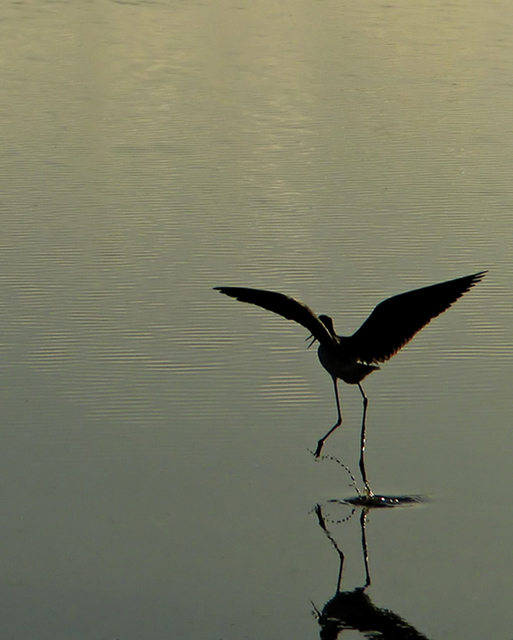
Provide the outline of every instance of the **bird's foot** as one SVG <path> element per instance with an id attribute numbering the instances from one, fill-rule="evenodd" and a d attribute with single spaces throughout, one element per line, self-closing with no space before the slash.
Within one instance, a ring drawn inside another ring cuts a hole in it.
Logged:
<path id="1" fill-rule="evenodd" d="M 314 456 L 315 458 L 319 458 L 321 454 L 324 442 L 324 440 L 319 440 L 317 446 Z"/>
<path id="2" fill-rule="evenodd" d="M 367 482 L 365 485 L 365 497 L 368 499 L 372 499 L 376 497 L 370 486 Z"/>

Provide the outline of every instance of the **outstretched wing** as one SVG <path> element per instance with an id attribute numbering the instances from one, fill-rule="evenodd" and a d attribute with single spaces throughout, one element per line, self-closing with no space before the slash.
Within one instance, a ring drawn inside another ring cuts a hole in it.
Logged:
<path id="1" fill-rule="evenodd" d="M 446 310 L 472 287 L 484 277 L 486 270 L 472 275 L 437 284 L 408 292 L 389 298 L 377 305 L 369 317 L 353 335 L 350 340 L 352 354 L 367 363 L 380 362 L 386 361 L 411 340 L 415 334 L 432 320 Z"/>
<path id="2" fill-rule="evenodd" d="M 216 287 L 214 288 L 222 293 L 238 300 L 256 305 L 278 314 L 290 320 L 293 320 L 308 329 L 312 335 L 323 345 L 333 345 L 333 339 L 325 325 L 318 317 L 307 305 L 296 299 L 280 293 L 256 289 L 237 287 Z"/>

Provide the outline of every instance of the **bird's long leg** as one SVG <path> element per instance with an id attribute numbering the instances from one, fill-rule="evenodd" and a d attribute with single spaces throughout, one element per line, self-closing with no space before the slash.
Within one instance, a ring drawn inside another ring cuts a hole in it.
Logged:
<path id="1" fill-rule="evenodd" d="M 315 457 L 319 457 L 321 453 L 325 440 L 342 424 L 342 415 L 340 405 L 339 393 L 338 389 L 337 378 L 332 376 L 333 381 L 336 401 L 338 416 L 336 424 L 318 441 L 317 448 L 315 452 Z"/>
<path id="2" fill-rule="evenodd" d="M 366 495 L 370 497 L 374 496 L 367 478 L 364 458 L 366 443 L 366 419 L 368 403 L 368 398 L 365 393 L 361 384 L 357 383 L 363 399 L 363 412 L 361 432 L 360 449 L 360 456 L 359 465 L 363 481 L 364 482 Z"/>

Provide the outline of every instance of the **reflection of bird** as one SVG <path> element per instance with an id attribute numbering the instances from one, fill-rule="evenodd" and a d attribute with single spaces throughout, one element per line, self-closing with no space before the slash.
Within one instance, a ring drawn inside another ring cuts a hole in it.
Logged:
<path id="1" fill-rule="evenodd" d="M 321 611 L 314 609 L 320 628 L 320 640 L 336 640 L 346 630 L 354 630 L 362 633 L 370 640 L 429 640 L 425 636 L 403 618 L 393 611 L 376 606 L 366 592 L 371 583 L 366 535 L 366 526 L 367 510 L 362 508 L 360 517 L 361 541 L 365 573 L 365 584 L 350 591 L 342 591 L 342 581 L 345 558 L 344 554 L 328 529 L 321 506 L 317 505 L 315 509 L 319 525 L 326 535 L 333 546 L 339 557 L 339 567 L 336 592 L 334 596 L 326 603 Z"/>
<path id="2" fill-rule="evenodd" d="M 371 314 L 358 330 L 351 337 L 343 337 L 336 334 L 332 319 L 325 315 L 317 315 L 306 305 L 300 301 L 280 293 L 256 289 L 237 287 L 215 287 L 222 293 L 241 301 L 257 305 L 299 323 L 311 332 L 313 341 L 319 341 L 318 356 L 321 363 L 331 376 L 333 381 L 338 415 L 337 423 L 319 440 L 315 455 L 319 457 L 325 440 L 342 424 L 342 417 L 337 382 L 340 378 L 346 383 L 358 385 L 362 396 L 364 409 L 362 426 L 360 467 L 367 494 L 372 495 L 366 476 L 363 456 L 365 445 L 365 420 L 368 401 L 361 384 L 362 379 L 378 368 L 378 364 L 387 360 L 412 339 L 414 335 L 434 318 L 447 309 L 474 285 L 482 279 L 486 272 L 483 272 L 418 289 L 389 298 L 378 304 Z"/>

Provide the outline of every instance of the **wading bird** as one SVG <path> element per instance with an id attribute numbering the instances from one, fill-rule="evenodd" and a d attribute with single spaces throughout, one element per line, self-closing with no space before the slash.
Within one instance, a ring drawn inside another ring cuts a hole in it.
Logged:
<path id="1" fill-rule="evenodd" d="M 342 423 L 338 384 L 338 379 L 358 386 L 363 399 L 363 412 L 360 445 L 360 458 L 359 465 L 367 496 L 373 496 L 366 474 L 364 456 L 366 437 L 366 418 L 368 399 L 360 382 L 368 375 L 381 367 L 377 364 L 387 361 L 412 339 L 414 335 L 432 320 L 446 310 L 472 287 L 484 277 L 486 270 L 478 273 L 411 291 L 391 297 L 378 304 L 359 329 L 350 337 L 336 335 L 332 318 L 326 315 L 316 315 L 307 305 L 296 299 L 280 293 L 243 287 L 214 287 L 218 291 L 235 299 L 262 307 L 300 324 L 310 331 L 312 342 L 319 341 L 318 355 L 320 362 L 332 377 L 338 414 L 336 423 L 318 442 L 314 456 L 319 457 L 325 441 Z"/>

